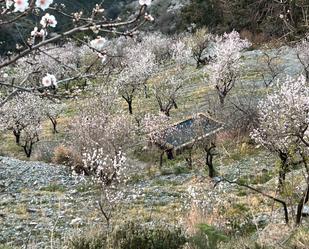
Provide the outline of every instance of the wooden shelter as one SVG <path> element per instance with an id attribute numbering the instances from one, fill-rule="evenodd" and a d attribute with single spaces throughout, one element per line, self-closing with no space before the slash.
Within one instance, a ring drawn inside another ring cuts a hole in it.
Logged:
<path id="1" fill-rule="evenodd" d="M 163 140 L 162 139 L 155 144 L 162 150 L 166 152 L 169 159 L 173 159 L 175 155 L 181 154 L 184 151 L 189 148 L 197 141 L 211 136 L 215 134 L 219 131 L 223 129 L 223 124 L 206 115 L 202 113 L 200 113 L 195 116 L 192 116 L 186 119 L 171 126 L 166 133 Z M 197 119 L 198 121 L 198 130 L 197 127 Z"/>

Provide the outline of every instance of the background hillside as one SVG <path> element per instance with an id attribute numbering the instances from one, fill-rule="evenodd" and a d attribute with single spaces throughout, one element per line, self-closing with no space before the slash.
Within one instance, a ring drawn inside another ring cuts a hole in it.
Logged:
<path id="1" fill-rule="evenodd" d="M 230 1 L 200 0 L 154 0 L 149 11 L 155 18 L 155 23 L 147 25 L 144 29 L 153 31 L 157 30 L 167 34 L 179 33 L 184 31 L 206 26 L 212 33 L 218 33 L 229 32 L 234 29 L 242 33 L 242 35 L 254 42 L 259 43 L 279 38 L 295 39 L 307 32 L 309 7 L 307 1 L 290 1 L 290 3 L 282 3 L 278 1 L 263 0 L 259 1 L 251 0 L 234 0 Z M 31 17 L 18 23 L 14 23 L 8 26 L 0 28 L 0 54 L 13 49 L 12 44 L 18 42 L 22 43 L 20 37 L 30 33 L 33 23 L 39 23 L 41 17 L 32 15 Z M 103 5 L 106 11 L 106 16 L 112 20 L 118 17 L 125 18 L 133 15 L 137 9 L 138 1 L 134 0 L 104 0 Z M 68 13 L 79 11 L 90 12 L 95 4 L 100 1 L 94 0 L 78 0 L 74 1 L 66 0 L 58 0 L 54 2 L 65 3 L 67 12 Z M 54 30 L 59 32 L 71 25 L 71 20 L 57 14 L 57 21 L 62 24 Z"/>

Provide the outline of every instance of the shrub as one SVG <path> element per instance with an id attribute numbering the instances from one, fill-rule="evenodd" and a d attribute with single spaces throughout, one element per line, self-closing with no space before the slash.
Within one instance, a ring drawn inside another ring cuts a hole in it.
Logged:
<path id="1" fill-rule="evenodd" d="M 43 161 L 47 163 L 51 163 L 53 160 L 54 156 L 54 152 L 57 145 L 57 142 L 49 141 L 41 141 L 36 144 L 34 152 L 34 159 L 38 161 Z"/>
<path id="2" fill-rule="evenodd" d="M 53 163 L 65 165 L 70 167 L 76 171 L 77 173 L 81 173 L 83 166 L 82 161 L 78 155 L 70 148 L 63 145 L 59 145 L 55 150 L 53 160 L 52 158 Z"/>
<path id="3" fill-rule="evenodd" d="M 186 242 L 186 238 L 181 228 L 177 226 L 171 225 L 163 222 L 155 221 L 147 223 L 142 224 L 142 222 L 134 221 L 129 221 L 121 225 L 117 226 L 111 234 L 109 238 L 109 244 L 110 248 L 117 249 L 177 249 L 181 248 Z"/>
<path id="4" fill-rule="evenodd" d="M 106 233 L 98 232 L 92 232 L 82 235 L 80 235 L 76 236 L 71 239 L 68 246 L 69 249 L 107 249 L 107 245 L 106 242 L 107 238 Z"/>
<path id="5" fill-rule="evenodd" d="M 188 167 L 181 165 L 176 165 L 175 167 L 174 165 L 173 171 L 175 175 L 187 174 L 190 173 L 190 169 Z"/>
<path id="6" fill-rule="evenodd" d="M 219 248 L 222 249 L 275 249 L 275 247 L 271 247 L 263 245 L 262 245 L 257 242 L 255 237 L 236 237 L 226 243 L 222 243 Z"/>
<path id="7" fill-rule="evenodd" d="M 73 154 L 71 150 L 63 145 L 61 145 L 57 147 L 54 152 L 53 162 L 55 163 L 69 166 L 71 164 L 72 160 L 72 156 Z"/>
<path id="8" fill-rule="evenodd" d="M 220 231 L 213 227 L 206 224 L 199 224 L 198 226 L 198 230 L 189 240 L 194 249 L 217 249 L 219 245 L 220 242 L 229 240 L 227 236 L 226 236 Z"/>
<path id="9" fill-rule="evenodd" d="M 291 238 L 289 242 L 289 246 L 291 246 L 291 248 L 300 249 L 304 249 L 308 248 L 309 242 L 309 228 L 304 227 L 300 227 L 293 235 Z"/>

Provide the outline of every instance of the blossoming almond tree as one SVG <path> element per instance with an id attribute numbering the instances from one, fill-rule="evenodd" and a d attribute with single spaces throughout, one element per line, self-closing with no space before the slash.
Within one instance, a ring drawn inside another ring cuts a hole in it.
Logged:
<path id="1" fill-rule="evenodd" d="M 235 31 L 230 32 L 232 33 L 225 33 L 224 35 L 216 37 L 212 53 L 214 58 L 207 69 L 206 73 L 208 73 L 209 77 L 210 83 L 214 85 L 219 97 L 220 103 L 223 106 L 227 95 L 233 88 L 239 79 L 241 74 L 241 52 L 250 46 L 250 43 L 246 40 L 241 39 L 239 33 Z"/>
<path id="2" fill-rule="evenodd" d="M 303 205 L 308 201 L 309 195 L 309 169 L 308 165 L 309 134 L 308 130 L 309 124 L 309 89 L 305 77 L 301 76 L 297 80 L 289 77 L 283 82 L 278 82 L 276 89 L 263 100 L 258 104 L 259 114 L 259 127 L 253 130 L 251 137 L 258 143 L 262 145 L 271 151 L 277 153 L 281 160 L 279 172 L 279 186 L 281 189 L 284 187 L 286 174 L 288 169 L 293 169 L 291 162 L 296 153 L 303 160 L 298 163 L 304 166 L 304 173 L 306 185 L 298 203 L 298 208 L 296 218 L 296 223 L 300 223 Z"/>
<path id="3" fill-rule="evenodd" d="M 65 104 L 61 103 L 60 101 L 50 100 L 45 100 L 44 103 L 43 112 L 45 117 L 49 119 L 52 125 L 52 129 L 53 133 L 58 133 L 57 127 L 58 123 L 58 119 L 63 112 L 65 108 Z"/>
<path id="4" fill-rule="evenodd" d="M 123 99 L 127 102 L 128 106 L 129 113 L 133 115 L 133 110 L 132 103 L 134 98 L 143 87 L 150 76 L 156 70 L 155 57 L 150 48 L 145 46 L 144 42 L 139 43 L 134 43 L 130 46 L 124 51 L 124 58 L 122 62 L 124 65 L 124 67 L 118 76 L 116 83 L 118 89 Z"/>
<path id="5" fill-rule="evenodd" d="M 133 117 L 118 111 L 115 107 L 115 96 L 118 94 L 114 92 L 107 92 L 102 90 L 98 97 L 94 97 L 89 103 L 82 107 L 81 112 L 74 125 L 72 131 L 74 138 L 74 142 L 72 146 L 76 149 L 82 159 L 83 165 L 82 170 L 88 175 L 92 176 L 99 181 L 102 187 L 102 197 L 104 201 L 100 202 L 100 208 L 108 224 L 111 217 L 111 212 L 106 210 L 112 209 L 120 199 L 122 195 L 120 185 L 125 183 L 130 172 L 126 154 L 128 149 L 132 147 L 134 140 L 134 135 L 136 130 Z"/>
<path id="6" fill-rule="evenodd" d="M 180 76 L 176 75 L 176 73 L 174 72 L 165 72 L 158 77 L 152 87 L 156 101 L 159 107 L 160 111 L 166 115 L 166 116 L 170 116 L 170 112 L 173 107 L 177 109 L 178 107 L 176 102 L 184 83 L 184 79 Z"/>
<path id="7" fill-rule="evenodd" d="M 176 102 L 179 95 L 179 92 L 185 82 L 185 78 L 182 70 L 189 64 L 191 55 L 191 50 L 184 41 L 178 38 L 171 40 L 167 40 L 171 43 L 167 50 L 165 48 L 161 51 L 156 50 L 163 44 L 161 43 L 154 43 L 154 50 L 157 68 L 156 77 L 152 85 L 152 89 L 156 100 L 158 105 L 161 112 L 168 116 L 170 115 L 170 110 L 174 107 L 176 110 L 178 107 Z"/>
<path id="8" fill-rule="evenodd" d="M 20 145 L 24 150 L 27 157 L 30 157 L 32 152 L 33 146 L 39 139 L 39 134 L 41 130 L 41 123 L 43 119 L 43 111 L 44 103 L 41 98 L 30 93 L 24 92 L 26 93 L 21 93 L 16 96 L 9 102 L 5 104 L 1 110 L 0 121 L 0 126 L 1 130 L 8 130 L 12 131 L 15 137 L 16 144 Z"/>
<path id="9" fill-rule="evenodd" d="M 192 56 L 196 63 L 197 68 L 199 68 L 202 66 L 206 65 L 210 62 L 212 58 L 211 51 L 211 47 L 213 43 L 213 39 L 214 39 L 213 35 L 208 32 L 207 29 L 200 29 L 190 36 L 189 41 L 192 51 Z"/>

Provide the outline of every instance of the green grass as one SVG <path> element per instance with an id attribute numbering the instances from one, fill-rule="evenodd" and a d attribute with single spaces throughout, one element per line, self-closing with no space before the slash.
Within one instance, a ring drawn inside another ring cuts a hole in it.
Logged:
<path id="1" fill-rule="evenodd" d="M 41 191 L 50 192 L 65 192 L 66 190 L 66 189 L 63 185 L 55 183 L 50 183 L 49 185 L 41 188 Z"/>

